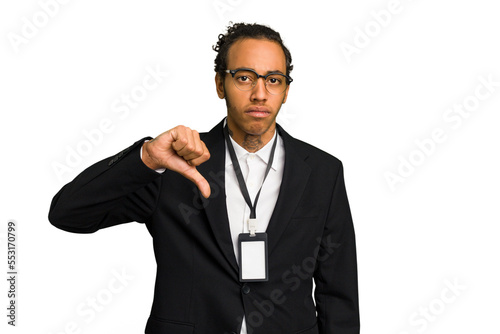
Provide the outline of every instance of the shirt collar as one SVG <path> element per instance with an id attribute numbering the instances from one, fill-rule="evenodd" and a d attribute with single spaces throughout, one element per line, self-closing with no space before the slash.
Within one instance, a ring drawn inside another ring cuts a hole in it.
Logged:
<path id="1" fill-rule="evenodd" d="M 274 160 L 271 168 L 276 171 L 278 166 L 278 159 L 281 155 L 281 139 L 276 128 L 273 138 L 263 147 L 255 153 L 251 153 L 246 150 L 237 143 L 230 137 L 231 142 L 234 148 L 237 159 L 239 160 L 249 154 L 253 154 L 259 157 L 264 163 L 268 164 L 274 140 L 278 140 L 276 147 Z M 232 163 L 227 147 L 227 142 L 226 144 L 226 167 L 232 165 Z"/>

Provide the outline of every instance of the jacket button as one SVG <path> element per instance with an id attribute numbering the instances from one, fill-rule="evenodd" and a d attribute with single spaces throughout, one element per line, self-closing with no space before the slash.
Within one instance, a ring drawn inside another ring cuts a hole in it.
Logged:
<path id="1" fill-rule="evenodd" d="M 245 284 L 243 285 L 241 290 L 244 295 L 245 293 L 245 295 L 250 293 L 251 289 L 250 288 L 247 284 Z"/>

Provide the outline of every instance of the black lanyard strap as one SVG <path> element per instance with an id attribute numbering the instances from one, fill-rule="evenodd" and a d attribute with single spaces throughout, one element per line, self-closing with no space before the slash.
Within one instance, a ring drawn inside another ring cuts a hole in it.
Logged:
<path id="1" fill-rule="evenodd" d="M 262 184 L 258 192 L 254 201 L 253 206 L 252 204 L 246 184 L 244 180 L 238 160 L 233 146 L 230 139 L 229 134 L 227 123 L 224 129 L 224 133 L 228 148 L 229 152 L 233 165 L 234 170 L 237 178 L 240 189 L 246 202 L 250 209 L 250 217 L 248 218 L 255 219 L 256 217 L 256 208 L 262 187 L 267 176 L 271 168 L 274 159 L 275 151 L 277 143 L 277 134 L 274 141 L 270 154 L 269 160 L 267 166 Z"/>

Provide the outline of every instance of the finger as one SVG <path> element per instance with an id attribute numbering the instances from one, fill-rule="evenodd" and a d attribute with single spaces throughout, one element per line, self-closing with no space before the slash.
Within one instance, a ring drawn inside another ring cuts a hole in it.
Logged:
<path id="1" fill-rule="evenodd" d="M 192 132 L 193 144 L 192 142 L 193 147 L 186 147 L 184 152 L 181 153 L 184 155 L 182 155 L 185 160 L 190 161 L 197 159 L 201 157 L 205 154 L 206 148 L 200 138 L 200 136 L 198 132 L 193 130 Z"/>
<path id="2" fill-rule="evenodd" d="M 173 146 L 176 151 L 178 155 L 184 157 L 192 153 L 195 149 L 195 141 L 194 137 L 193 132 L 191 129 L 187 128 L 186 127 L 177 141 L 173 143 Z"/>
<path id="3" fill-rule="evenodd" d="M 200 156 L 188 161 L 187 162 L 192 166 L 196 166 L 200 165 L 210 159 L 210 153 L 208 149 L 203 141 L 200 141 L 200 142 L 202 149 L 202 153 Z"/>
<path id="4" fill-rule="evenodd" d="M 178 127 L 176 134 L 175 140 L 172 142 L 172 146 L 178 155 L 183 157 L 193 152 L 195 148 L 195 140 L 193 136 L 193 132 L 190 128 L 184 127 Z"/>
<path id="5" fill-rule="evenodd" d="M 193 167 L 183 172 L 183 176 L 195 183 L 198 188 L 203 196 L 203 197 L 207 198 L 210 196 L 211 192 L 210 186 L 207 180 Z"/>
<path id="6" fill-rule="evenodd" d="M 185 133 L 185 139 L 186 144 L 184 146 L 184 141 L 175 146 L 176 151 L 178 155 L 182 157 L 188 161 L 198 158 L 204 154 L 204 149 L 198 132 L 194 130 L 190 130 Z"/>
<path id="7" fill-rule="evenodd" d="M 170 132 L 172 139 L 172 147 L 176 152 L 178 155 L 178 152 L 185 148 L 189 143 L 189 138 L 187 134 L 187 128 L 179 126 L 170 131 Z"/>

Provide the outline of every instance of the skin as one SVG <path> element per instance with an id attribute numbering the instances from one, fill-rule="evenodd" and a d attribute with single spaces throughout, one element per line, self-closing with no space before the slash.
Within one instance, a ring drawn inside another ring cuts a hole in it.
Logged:
<path id="1" fill-rule="evenodd" d="M 259 79 L 255 87 L 248 91 L 241 91 L 234 85 L 230 73 L 222 77 L 217 73 L 215 79 L 217 95 L 222 99 L 226 99 L 227 111 L 227 123 L 232 138 L 241 146 L 250 152 L 256 152 L 270 141 L 274 135 L 276 127 L 276 118 L 282 104 L 286 102 L 289 86 L 281 95 L 272 95 L 266 90 L 264 79 Z M 143 144 L 142 160 L 151 169 L 165 168 L 179 173 L 196 184 L 204 198 L 210 197 L 210 186 L 204 177 L 195 168 L 210 158 L 210 154 L 204 142 L 200 140 L 199 133 L 185 126 L 180 125 L 161 134 L 152 140 Z M 228 53 L 227 64 L 228 69 L 250 68 L 262 75 L 276 71 L 286 74 L 286 59 L 283 51 L 278 43 L 264 39 L 242 39 L 234 43 L 230 48 Z"/>
<path id="2" fill-rule="evenodd" d="M 266 90 L 264 79 L 259 79 L 253 90 L 245 91 L 239 90 L 234 84 L 230 74 L 226 74 L 223 78 L 218 73 L 215 78 L 217 93 L 220 99 L 225 98 L 227 107 L 227 117 L 228 127 L 232 132 L 231 136 L 238 144 L 250 152 L 256 152 L 270 141 L 274 134 L 277 116 L 282 104 L 286 102 L 289 86 L 284 93 L 277 95 L 272 95 Z M 228 51 L 227 69 L 250 68 L 263 75 L 276 71 L 286 74 L 286 61 L 284 53 L 278 43 L 264 39 L 244 39 L 235 42 Z"/>

